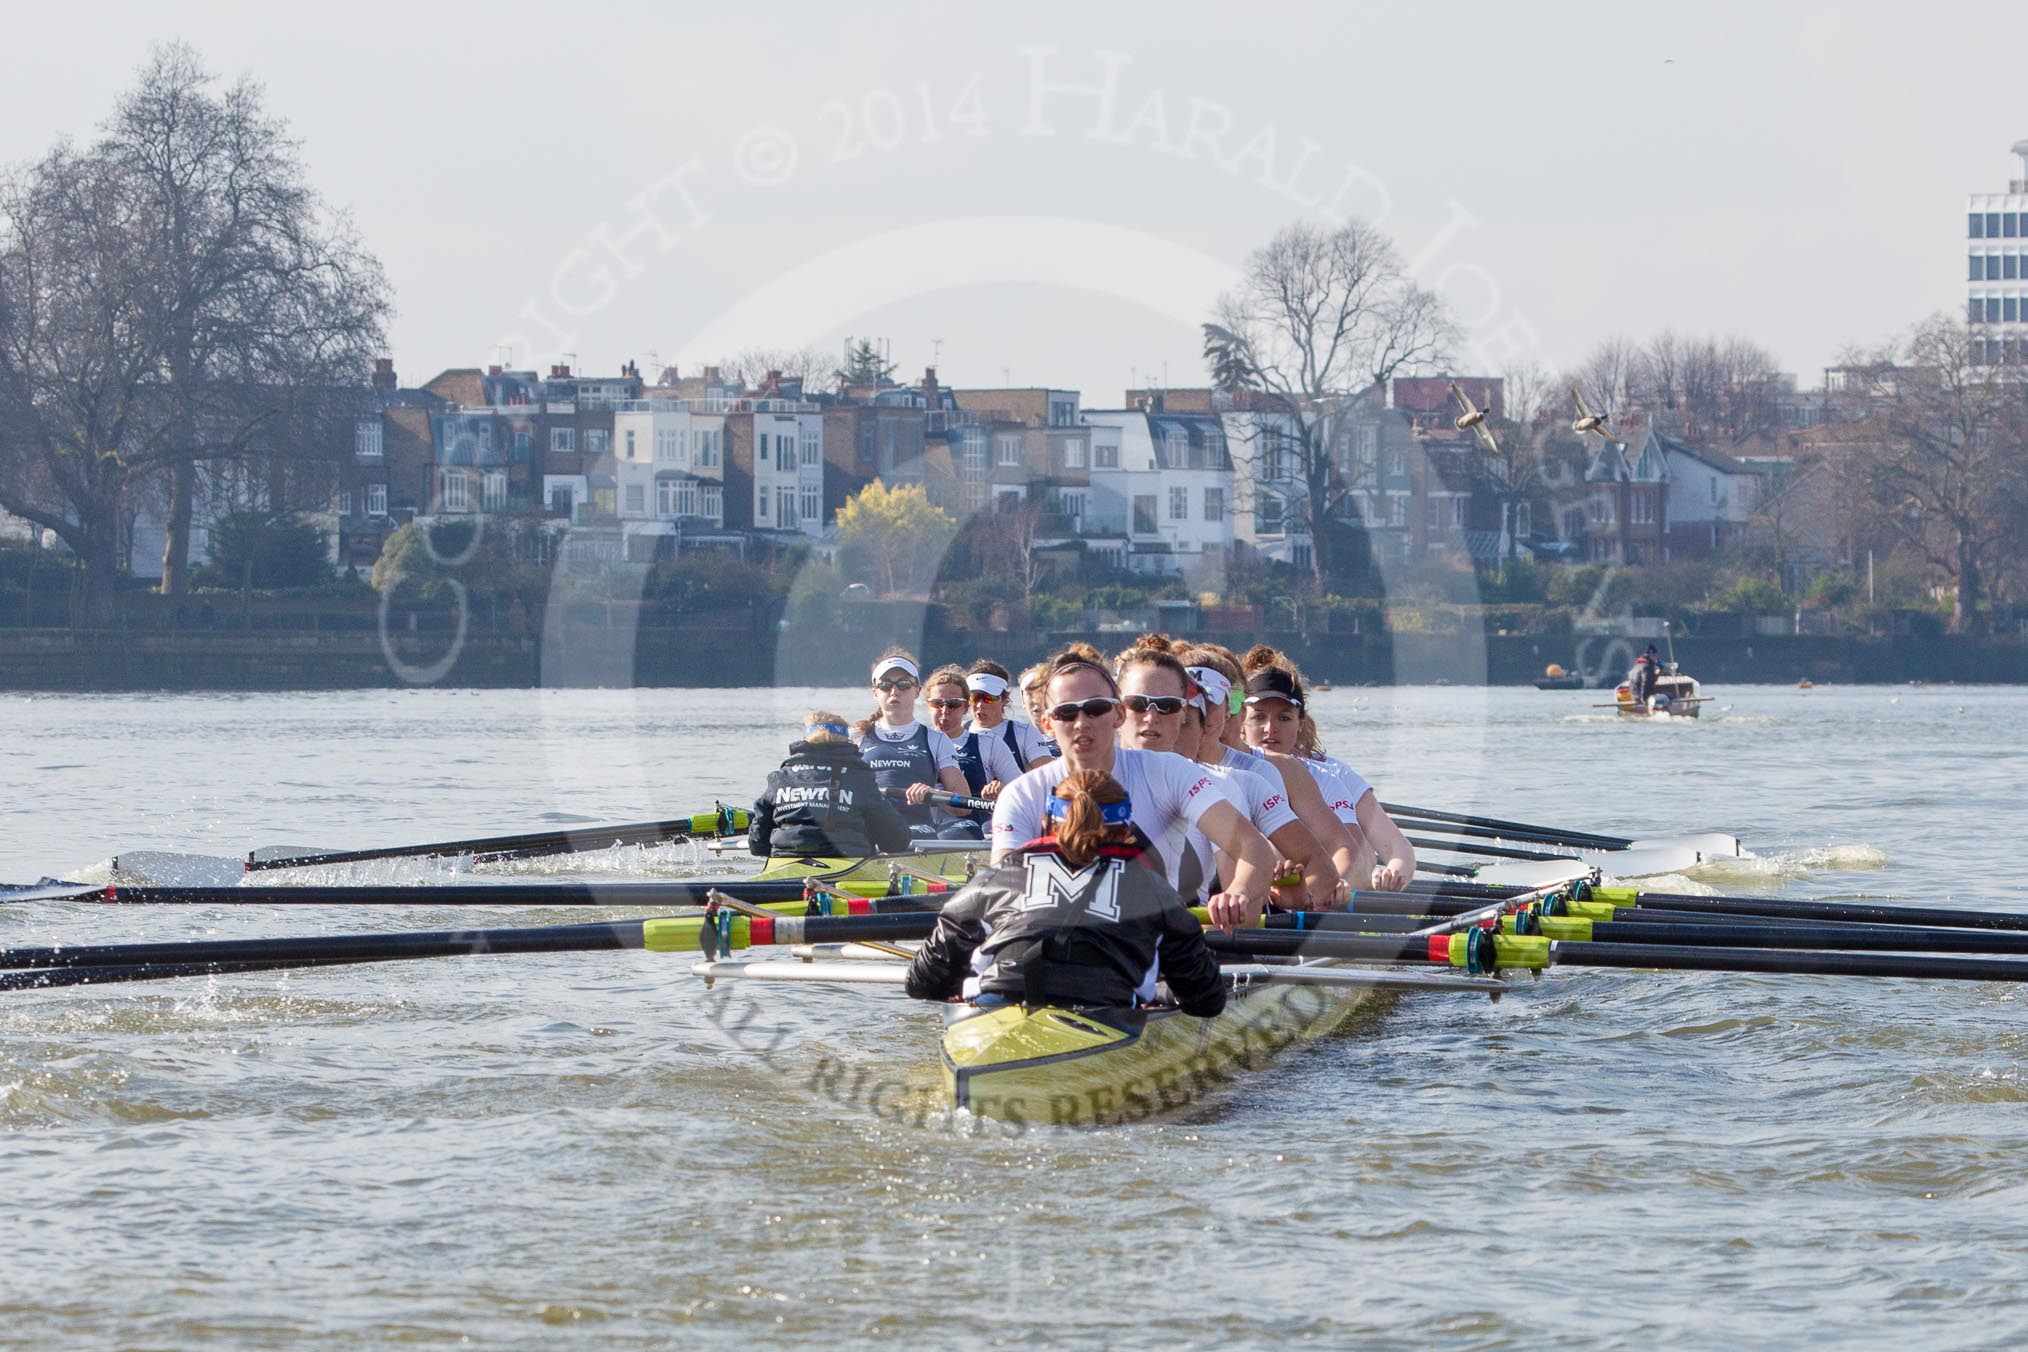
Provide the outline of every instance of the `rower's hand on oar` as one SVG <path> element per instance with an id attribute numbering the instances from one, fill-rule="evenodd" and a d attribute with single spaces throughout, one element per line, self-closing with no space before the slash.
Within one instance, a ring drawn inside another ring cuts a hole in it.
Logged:
<path id="1" fill-rule="evenodd" d="M 1003 788 L 1002 782 L 996 779 L 988 781 L 979 791 L 978 796 L 983 798 L 990 799 L 996 798 Z"/>
<path id="2" fill-rule="evenodd" d="M 1253 926 L 1258 923 L 1262 908 L 1262 903 L 1251 900 L 1239 891 L 1227 891 L 1212 895 L 1205 905 L 1212 924 L 1217 928 L 1229 934 L 1241 927 Z"/>
<path id="3" fill-rule="evenodd" d="M 1408 881 L 1408 876 L 1400 867 L 1393 863 L 1377 864 L 1372 873 L 1371 887 L 1375 890 L 1386 891 L 1398 891 L 1405 887 Z"/>
<path id="4" fill-rule="evenodd" d="M 933 787 L 926 783 L 919 782 L 906 785 L 904 796 L 907 804 L 919 806 L 927 802 L 934 791 Z"/>

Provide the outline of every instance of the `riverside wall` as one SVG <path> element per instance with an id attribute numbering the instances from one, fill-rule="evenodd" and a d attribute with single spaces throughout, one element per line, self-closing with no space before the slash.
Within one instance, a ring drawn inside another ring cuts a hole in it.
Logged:
<path id="1" fill-rule="evenodd" d="M 443 633 L 131 633 L 57 630 L 0 630 L 0 690 L 53 692 L 190 691 L 393 688 L 405 685 L 479 687 L 856 685 L 870 660 L 889 642 L 904 642 L 931 663 L 992 657 L 1017 670 L 1070 638 L 1082 638 L 1109 653 L 1132 641 L 1129 633 L 1040 636 L 988 631 L 924 632 L 919 618 L 896 617 L 823 632 L 765 630 L 747 624 L 626 628 L 556 625 L 539 634 Z M 1676 652 L 1686 670 L 1708 684 L 1941 682 L 2028 683 L 2028 644 L 2018 638 L 1757 636 L 1683 641 Z M 1527 684 L 1552 663 L 1610 679 L 1623 672 L 1643 640 L 1494 635 L 1468 633 L 1268 634 L 1257 636 L 1289 652 L 1312 678 L 1347 684 Z M 1223 632 L 1210 637 L 1242 649 L 1256 636 Z"/>

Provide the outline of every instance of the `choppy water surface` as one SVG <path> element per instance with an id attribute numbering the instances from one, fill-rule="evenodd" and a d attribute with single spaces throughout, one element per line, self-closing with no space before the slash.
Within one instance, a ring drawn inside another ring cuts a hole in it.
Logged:
<path id="1" fill-rule="evenodd" d="M 0 997 L 0 1335 L 130 1345 L 441 1342 L 750 1345 L 1097 1343 L 1504 1345 L 1803 1342 L 1992 1346 L 2028 1336 L 2024 1002 L 2018 986 L 1563 971 L 1501 1004 L 1438 996 L 1393 1004 L 1177 1118 L 1153 1124 L 1011 1135 L 909 1109 L 934 1072 L 936 1015 L 888 991 L 700 988 L 683 959 L 629 953 L 448 960 Z M 591 691 L 0 699 L 0 881 L 95 874 L 117 852 L 232 856 L 261 845 L 355 846 L 667 815 L 750 797 L 804 707 L 860 707 L 842 692 Z M 1396 799 L 1638 834 L 1733 829 L 1763 858 L 1702 879 L 1732 890 L 1885 894 L 2028 909 L 2020 846 L 2028 692 L 1987 688 L 1720 689 L 1717 716 L 1700 724 L 1621 725 L 1583 693 L 1453 689 L 1339 690 L 1319 697 L 1327 739 Z M 182 911 L 42 905 L 0 911 L 0 944 L 325 932 L 587 918 L 555 912 L 253 908 Z M 699 856 L 675 849 L 578 862 L 580 875 L 701 873 Z"/>

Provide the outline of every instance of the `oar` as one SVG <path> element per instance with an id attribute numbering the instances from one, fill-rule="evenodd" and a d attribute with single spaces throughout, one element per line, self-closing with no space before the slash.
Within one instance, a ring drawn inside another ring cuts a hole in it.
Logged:
<path id="1" fill-rule="evenodd" d="M 1573 831 L 1558 828 L 1383 802 L 1382 807 L 1394 818 L 1408 817 L 1427 822 L 1438 822 L 1461 826 L 1482 828 L 1499 832 L 1527 832 L 1538 838 L 1536 843 L 1552 843 L 1577 848 L 1608 850 L 1625 849 L 1633 843 L 1632 838 Z"/>
<path id="2" fill-rule="evenodd" d="M 476 862 L 594 851 L 618 845 L 643 845 L 735 834 L 748 828 L 750 813 L 720 805 L 714 810 L 681 818 L 613 826 L 588 826 L 414 845 L 343 851 L 328 851 L 264 859 L 250 853 L 245 866 L 248 871 L 296 868 L 402 858 L 473 856 Z"/>
<path id="3" fill-rule="evenodd" d="M 1992 930 L 2028 931 L 2028 913 L 1755 897 L 1736 897 L 1654 892 L 1615 887 L 1590 888 L 1588 904 L 1610 906 L 1621 915 L 1591 915 L 1587 918 L 1633 918 L 1623 912 L 1659 908 L 1674 911 L 1778 918 L 1794 920 L 1947 927 Z M 1584 916 L 1586 902 L 1565 905 L 1569 913 Z"/>
<path id="4" fill-rule="evenodd" d="M 1473 841 L 1413 836 L 1406 836 L 1407 841 L 1417 849 L 1432 849 L 1444 852 L 1498 858 L 1545 861 L 1569 858 L 1570 856 L 1481 844 Z"/>
<path id="5" fill-rule="evenodd" d="M 1602 849 L 1607 848 L 1590 843 L 1588 837 L 1575 839 L 1552 828 L 1505 830 L 1459 824 L 1432 818 L 1424 818 L 1406 814 L 1398 816 L 1390 815 L 1403 830 L 1427 830 L 1444 831 L 1455 836 L 1499 840 L 1522 844 L 1540 844 L 1572 849 Z"/>
<path id="6" fill-rule="evenodd" d="M 91 894 L 88 900 L 119 905 L 189 904 L 213 906 L 494 906 L 699 906 L 714 889 L 750 902 L 787 902 L 802 898 L 809 884 L 821 884 L 821 879 L 744 879 L 689 882 L 611 883 L 553 882 L 518 884 L 353 885 L 285 887 L 104 887 Z"/>
<path id="7" fill-rule="evenodd" d="M 1906 926 L 1782 923 L 1748 924 L 1723 917 L 1686 913 L 1653 912 L 1670 920 L 1598 921 L 1551 917 L 1519 920 L 1511 916 L 1502 922 L 1503 933 L 1535 933 L 1558 940 L 1794 949 L 2009 954 L 2028 955 L 2028 934 Z M 1298 912 L 1268 915 L 1265 928 L 1376 937 L 1413 933 L 1422 917 L 1395 915 Z"/>
<path id="8" fill-rule="evenodd" d="M 119 944 L 0 948 L 0 990 L 286 969 L 311 965 L 349 964 L 445 957 L 626 950 L 716 954 L 756 944 L 844 943 L 925 937 L 937 921 L 932 911 L 862 916 L 753 916 L 722 911 L 711 914 L 553 926 Z"/>
<path id="9" fill-rule="evenodd" d="M 931 790 L 923 803 L 961 811 L 993 812 L 995 804 L 993 800 L 965 795 L 954 794 L 943 790 Z M 906 788 L 886 787 L 881 790 L 883 796 L 894 801 L 906 802 Z"/>

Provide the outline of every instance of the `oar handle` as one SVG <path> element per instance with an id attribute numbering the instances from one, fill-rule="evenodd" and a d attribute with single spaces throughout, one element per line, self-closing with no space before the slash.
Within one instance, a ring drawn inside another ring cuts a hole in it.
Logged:
<path id="1" fill-rule="evenodd" d="M 249 872 L 403 858 L 458 857 L 470 855 L 480 859 L 506 859 L 592 851 L 619 845 L 639 845 L 735 834 L 748 828 L 750 813 L 721 805 L 712 810 L 680 818 L 612 826 L 581 826 L 557 830 L 393 847 L 324 852 L 265 859 L 249 856 L 245 866 Z"/>
<path id="2" fill-rule="evenodd" d="M 947 791 L 932 789 L 925 800 L 926 804 L 963 811 L 992 812 L 994 808 L 993 800 L 973 796 L 953 794 Z M 899 787 L 883 787 L 881 791 L 884 797 L 896 801 L 906 801 L 907 789 Z"/>

